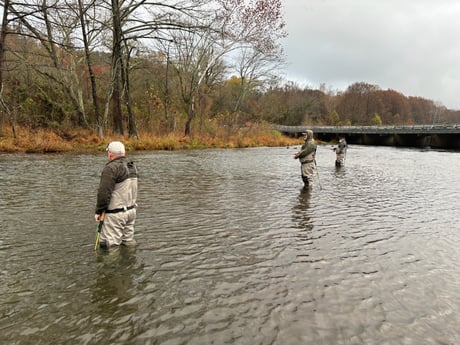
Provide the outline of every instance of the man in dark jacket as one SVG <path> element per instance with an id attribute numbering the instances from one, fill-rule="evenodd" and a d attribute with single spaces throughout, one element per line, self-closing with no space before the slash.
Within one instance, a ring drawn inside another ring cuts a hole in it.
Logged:
<path id="1" fill-rule="evenodd" d="M 129 162 L 125 156 L 125 148 L 124 144 L 118 141 L 113 141 L 106 148 L 109 161 L 102 170 L 96 205 L 95 220 L 100 222 L 102 213 L 104 216 L 103 223 L 100 235 L 100 247 L 108 249 L 112 247 L 121 245 L 132 246 L 136 244 L 134 237 L 134 227 L 136 216 L 136 207 L 138 183 L 138 174 L 136 166 L 133 162 Z"/>
<path id="2" fill-rule="evenodd" d="M 313 185 L 313 176 L 316 163 L 315 158 L 317 147 L 313 137 L 313 131 L 307 130 L 304 136 L 304 143 L 301 148 L 301 151 L 295 153 L 294 158 L 299 160 L 301 164 L 301 174 L 305 189 Z"/>

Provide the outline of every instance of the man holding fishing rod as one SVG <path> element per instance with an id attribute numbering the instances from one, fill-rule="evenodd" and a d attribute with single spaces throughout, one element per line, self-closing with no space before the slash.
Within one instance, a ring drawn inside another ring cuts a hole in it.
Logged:
<path id="1" fill-rule="evenodd" d="M 136 216 L 136 207 L 138 183 L 138 174 L 136 166 L 125 157 L 125 148 L 124 144 L 118 141 L 113 141 L 107 147 L 108 162 L 102 170 L 97 197 L 95 216 L 95 220 L 99 222 L 98 233 L 96 239 L 95 250 L 99 247 L 109 249 L 120 245 L 133 246 L 136 244 L 134 237 L 134 227 Z"/>
<path id="2" fill-rule="evenodd" d="M 336 167 L 340 167 L 344 166 L 346 157 L 347 145 L 347 144 L 344 137 L 340 137 L 339 140 L 338 146 L 331 149 L 336 152 L 336 158 L 335 165 Z"/>
<path id="3" fill-rule="evenodd" d="M 317 147 L 313 137 L 313 131 L 308 129 L 304 135 L 304 143 L 301 148 L 301 151 L 295 153 L 294 158 L 299 160 L 301 164 L 301 173 L 302 179 L 304 183 L 304 188 L 312 187 L 313 183 L 313 177 L 314 171 L 316 164 L 315 158 Z"/>

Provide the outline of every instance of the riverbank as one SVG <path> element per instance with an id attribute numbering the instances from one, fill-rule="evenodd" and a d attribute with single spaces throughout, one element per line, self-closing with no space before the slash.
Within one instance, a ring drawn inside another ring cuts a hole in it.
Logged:
<path id="1" fill-rule="evenodd" d="M 67 152 L 84 153 L 95 153 L 104 151 L 109 141 L 118 140 L 124 142 L 128 151 L 173 150 L 213 148 L 223 148 L 268 147 L 291 146 L 300 144 L 301 140 L 287 137 L 278 132 L 267 127 L 247 128 L 231 135 L 225 134 L 223 130 L 213 134 L 197 133 L 190 138 L 177 133 L 160 136 L 149 133 L 139 132 L 138 138 L 130 138 L 126 136 L 114 135 L 109 133 L 102 138 L 98 137 L 94 130 L 81 130 L 34 129 L 16 126 L 14 131 L 9 127 L 3 127 L 3 134 L 0 138 L 0 153 L 63 153 Z"/>

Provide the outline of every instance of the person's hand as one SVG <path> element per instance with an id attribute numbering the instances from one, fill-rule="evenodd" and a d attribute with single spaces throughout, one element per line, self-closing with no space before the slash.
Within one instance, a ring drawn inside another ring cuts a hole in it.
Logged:
<path id="1" fill-rule="evenodd" d="M 94 217 L 96 222 L 99 222 L 100 220 L 100 215 L 99 214 L 95 214 Z"/>

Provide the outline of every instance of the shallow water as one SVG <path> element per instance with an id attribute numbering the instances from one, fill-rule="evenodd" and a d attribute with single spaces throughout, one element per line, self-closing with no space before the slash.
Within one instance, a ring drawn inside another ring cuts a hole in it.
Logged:
<path id="1" fill-rule="evenodd" d="M 140 171 L 138 211 L 136 230 L 137 249 L 94 254 L 93 249 L 96 224 L 93 219 L 95 196 L 106 155 L 0 155 L 0 215 L 1 219 L 0 256 L 0 344 L 387 344 L 456 344 L 460 342 L 460 319 L 459 222 L 458 201 L 460 153 L 385 147 L 349 146 L 346 168 L 334 168 L 334 153 L 326 146 L 320 146 L 317 153 L 318 174 L 311 192 L 302 191 L 299 162 L 291 158 L 296 148 L 270 148 L 132 153 Z"/>

